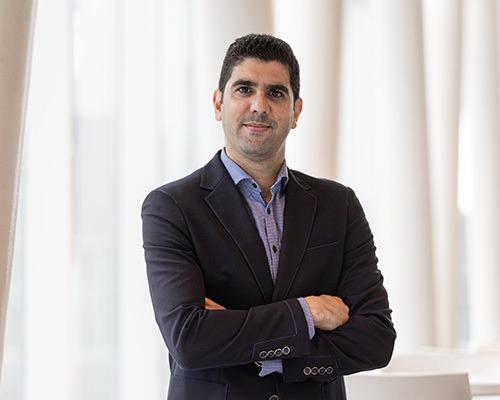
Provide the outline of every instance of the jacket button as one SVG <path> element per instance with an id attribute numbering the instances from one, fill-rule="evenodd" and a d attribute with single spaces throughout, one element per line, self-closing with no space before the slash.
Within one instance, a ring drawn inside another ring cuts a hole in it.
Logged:
<path id="1" fill-rule="evenodd" d="M 311 373 L 311 368 L 309 367 L 305 367 L 303 370 L 304 375 L 309 376 Z"/>
<path id="2" fill-rule="evenodd" d="M 313 367 L 311 371 L 311 372 L 313 375 L 317 375 L 318 373 L 318 367 Z"/>
<path id="3" fill-rule="evenodd" d="M 273 395 L 269 397 L 269 400 L 279 400 L 279 396 L 275 395 Z"/>
<path id="4" fill-rule="evenodd" d="M 282 354 L 282 349 L 278 348 L 279 349 L 276 349 L 274 353 L 276 357 L 280 357 Z"/>
<path id="5" fill-rule="evenodd" d="M 284 346 L 286 347 L 283 347 L 282 352 L 283 355 L 287 355 L 290 354 L 291 350 L 288 346 Z"/>
<path id="6" fill-rule="evenodd" d="M 318 372 L 319 372 L 320 375 L 324 375 L 326 371 L 326 368 L 324 367 L 320 367 Z"/>
<path id="7" fill-rule="evenodd" d="M 332 374 L 333 372 L 333 367 L 329 366 L 326 368 L 326 373 L 328 374 Z"/>
<path id="8" fill-rule="evenodd" d="M 259 353 L 259 357 L 262 359 L 265 359 L 267 357 L 267 353 L 266 351 L 262 351 Z"/>
<path id="9" fill-rule="evenodd" d="M 274 357 L 274 352 L 273 350 L 269 350 L 267 354 L 267 357 L 270 358 Z"/>

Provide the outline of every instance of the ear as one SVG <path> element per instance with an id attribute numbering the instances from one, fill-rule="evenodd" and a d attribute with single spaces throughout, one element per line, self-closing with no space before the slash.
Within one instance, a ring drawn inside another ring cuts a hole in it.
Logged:
<path id="1" fill-rule="evenodd" d="M 215 114 L 215 118 L 218 122 L 222 120 L 221 116 L 222 98 L 222 92 L 218 89 L 217 88 L 214 92 L 213 97 L 213 103 Z"/>
<path id="2" fill-rule="evenodd" d="M 291 129 L 295 129 L 297 126 L 297 122 L 302 110 L 303 104 L 303 102 L 301 98 L 300 97 L 295 101 L 294 108 L 294 112 L 293 121 Z"/>

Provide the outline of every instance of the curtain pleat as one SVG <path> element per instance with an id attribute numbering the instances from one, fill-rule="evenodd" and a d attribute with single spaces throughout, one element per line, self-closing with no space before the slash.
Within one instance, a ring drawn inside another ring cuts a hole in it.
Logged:
<path id="1" fill-rule="evenodd" d="M 374 20 L 374 116 L 373 127 L 376 135 L 374 139 L 374 204 L 371 217 L 379 250 L 380 266 L 385 276 L 398 333 L 397 350 L 407 350 L 417 346 L 431 346 L 435 344 L 434 325 L 433 261 L 432 254 L 426 112 L 425 107 L 425 81 L 423 49 L 422 15 L 420 2 L 395 0 L 380 2 L 375 0 L 371 2 Z"/>
<path id="2" fill-rule="evenodd" d="M 463 130 L 471 137 L 473 182 L 471 186 L 472 206 L 470 213 L 470 229 L 467 235 L 466 249 L 467 255 L 467 272 L 470 343 L 476 347 L 500 346 L 500 314 L 497 309 L 500 302 L 500 155 L 500 139 L 499 64 L 498 59 L 499 45 L 497 32 L 500 27 L 496 19 L 498 2 L 491 0 L 482 0 L 478 1 L 466 0 L 464 4 L 464 49 Z"/>
<path id="3" fill-rule="evenodd" d="M 0 3 L 0 152 L 0 373 L 2 364 L 5 327 L 15 234 L 21 163 L 21 156 L 24 132 L 27 96 L 31 56 L 31 51 L 36 1 L 26 0 L 5 0 Z"/>
<path id="4" fill-rule="evenodd" d="M 432 221 L 432 243 L 434 290 L 434 298 L 436 345 L 442 347 L 452 347 L 457 345 L 459 340 L 457 329 L 459 325 L 460 281 L 459 247 L 460 221 L 457 199 L 458 193 L 458 160 L 461 58 L 461 4 L 455 0 L 438 1 L 426 0 L 423 4 L 423 15 L 424 39 L 426 108 L 427 120 L 427 133 L 429 149 L 429 169 Z"/>

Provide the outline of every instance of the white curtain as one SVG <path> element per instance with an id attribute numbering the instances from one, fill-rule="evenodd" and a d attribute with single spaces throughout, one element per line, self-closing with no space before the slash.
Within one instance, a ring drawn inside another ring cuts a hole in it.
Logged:
<path id="1" fill-rule="evenodd" d="M 498 159 L 499 140 L 498 117 L 498 2 L 486 0 L 474 1 L 372 1 L 344 2 L 340 108 L 339 178 L 359 191 L 372 224 L 379 249 L 380 266 L 386 277 L 398 333 L 397 350 L 410 350 L 423 346 L 493 347 L 499 345 L 498 278 L 500 261 L 498 248 L 500 217 L 498 193 L 500 186 Z"/>
<path id="2" fill-rule="evenodd" d="M 24 130 L 27 93 L 29 82 L 29 74 L 31 58 L 31 50 L 36 2 L 29 0 L 25 1 L 7 0 L 0 3 L 0 173 L 0 375 L 2 370 L 3 349 L 12 264 L 18 201 L 21 158 Z"/>
<path id="3" fill-rule="evenodd" d="M 48 0 L 39 4 L 23 170 L 20 231 L 14 264 L 20 272 L 14 280 L 7 329 L 6 361 L 0 393 L 13 400 L 102 398 L 111 399 L 163 398 L 168 384 L 167 353 L 155 323 L 149 299 L 141 243 L 140 203 L 149 190 L 200 167 L 223 145 L 221 127 L 214 119 L 211 101 L 226 48 L 235 37 L 251 32 L 273 33 L 292 44 L 301 65 L 304 108 L 298 127 L 290 136 L 286 155 L 290 166 L 318 176 L 336 179 L 352 187 L 358 193 L 372 226 L 398 332 L 397 351 L 413 350 L 421 346 L 468 347 L 498 347 L 500 339 L 500 245 L 500 176 L 499 66 L 500 4 L 493 0 L 348 0 L 259 0 L 165 1 L 157 0 Z M 13 215 L 2 202 L 1 215 Z"/>
<path id="4" fill-rule="evenodd" d="M 500 340 L 500 314 L 497 307 L 500 302 L 500 248 L 499 244 L 500 232 L 500 160 L 498 156 L 500 147 L 500 78 L 499 61 L 500 5 L 498 1 L 490 0 L 475 1 L 467 0 L 464 4 L 464 28 L 463 87 L 462 96 L 463 113 L 461 123 L 464 134 L 468 135 L 472 162 L 472 174 L 470 207 L 470 229 L 467 233 L 466 239 L 468 283 L 468 292 L 471 342 L 476 346 L 489 346 L 498 344 Z"/>
<path id="5" fill-rule="evenodd" d="M 460 214 L 458 208 L 458 173 L 460 94 L 462 8 L 460 2 L 453 0 L 434 2 L 426 0 L 423 4 L 425 77 L 426 102 L 430 181 L 432 228 L 432 247 L 434 274 L 434 304 L 435 342 L 438 346 L 451 347 L 457 344 L 459 339 L 458 329 L 459 317 L 460 257 L 459 250 L 460 228 Z"/>

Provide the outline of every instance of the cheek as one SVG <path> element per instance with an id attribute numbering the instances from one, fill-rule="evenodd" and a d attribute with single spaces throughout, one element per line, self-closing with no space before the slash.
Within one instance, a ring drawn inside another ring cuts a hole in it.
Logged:
<path id="1" fill-rule="evenodd" d="M 226 119 L 226 121 L 235 121 L 234 124 L 238 121 L 245 115 L 244 110 L 244 106 L 240 104 L 236 104 L 232 103 L 226 105 L 222 107 L 221 114 L 221 118 L 222 120 Z"/>
<path id="2" fill-rule="evenodd" d="M 281 121 L 283 127 L 294 128 L 295 128 L 296 124 L 294 113 L 285 112 L 281 117 L 280 121 Z"/>

